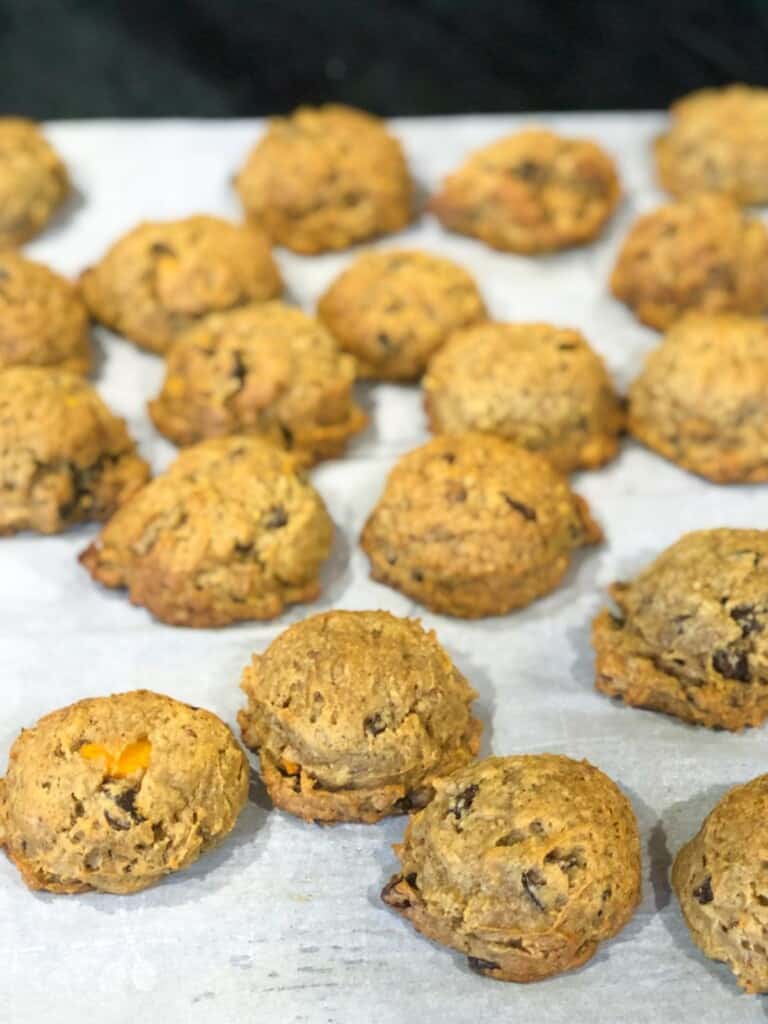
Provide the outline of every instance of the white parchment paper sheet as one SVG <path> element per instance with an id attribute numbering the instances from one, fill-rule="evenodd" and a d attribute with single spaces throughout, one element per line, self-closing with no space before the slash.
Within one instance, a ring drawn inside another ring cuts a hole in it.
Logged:
<path id="1" fill-rule="evenodd" d="M 666 878 L 671 858 L 725 789 L 768 769 L 765 731 L 733 735 L 695 729 L 660 715 L 618 707 L 593 691 L 588 628 L 610 580 L 631 575 L 684 531 L 705 526 L 768 526 L 768 487 L 717 488 L 628 443 L 613 466 L 574 479 L 607 532 L 607 544 L 580 557 L 561 589 L 523 612 L 469 624 L 421 612 L 481 694 L 485 753 L 552 751 L 588 758 L 620 782 L 634 803 L 642 831 L 645 873 L 643 906 L 623 933 L 578 972 L 530 986 L 505 985 L 474 976 L 462 958 L 428 943 L 379 903 L 378 892 L 396 865 L 389 845 L 401 836 L 402 818 L 371 826 L 313 827 L 271 810 L 257 790 L 228 843 L 197 866 L 142 894 L 128 897 L 32 895 L 0 856 L 0 1020 L 10 1024 L 147 1022 L 224 1024 L 243 1020 L 293 1022 L 530 1022 L 760 1021 L 768 1011 L 766 1000 L 740 995 L 726 968 L 705 960 L 690 942 Z M 386 608 L 399 615 L 418 611 L 404 596 L 370 581 L 356 536 L 396 456 L 427 438 L 417 388 L 370 386 L 360 390 L 374 421 L 344 459 L 321 467 L 314 474 L 339 529 L 321 600 L 273 622 L 208 632 L 160 626 L 123 597 L 96 587 L 75 559 L 95 531 L 91 526 L 52 539 L 27 535 L 0 541 L 0 769 L 18 730 L 48 711 L 82 697 L 145 686 L 209 708 L 233 724 L 241 700 L 238 677 L 252 650 L 261 650 L 290 622 L 327 607 Z M 28 251 L 71 275 L 96 259 L 111 240 L 143 218 L 171 218 L 199 211 L 238 216 L 229 178 L 260 130 L 258 122 L 181 122 L 63 123 L 50 126 L 50 134 L 69 164 L 82 199 Z M 444 234 L 429 216 L 396 240 L 452 255 L 475 273 L 496 317 L 546 320 L 583 329 L 624 387 L 656 339 L 607 293 L 606 282 L 620 240 L 637 213 L 656 204 L 649 145 L 662 122 L 658 115 L 538 117 L 558 130 L 595 137 L 617 158 L 627 194 L 620 211 L 599 244 L 556 256 L 531 259 L 491 252 L 478 243 Z M 174 452 L 152 429 L 144 408 L 163 376 L 161 361 L 100 330 L 103 359 L 95 382 L 105 399 L 129 420 L 145 454 L 159 470 Z M 421 185 L 430 189 L 473 148 L 521 125 L 525 117 L 462 117 L 397 122 Z M 308 259 L 278 253 L 292 299 L 309 308 L 351 254 Z"/>

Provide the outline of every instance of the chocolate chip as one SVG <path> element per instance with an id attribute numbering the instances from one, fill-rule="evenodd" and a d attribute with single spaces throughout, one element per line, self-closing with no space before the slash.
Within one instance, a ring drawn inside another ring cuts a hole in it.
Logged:
<path id="1" fill-rule="evenodd" d="M 417 875 L 414 871 L 405 876 L 405 881 L 412 887 L 416 887 L 417 879 Z"/>
<path id="2" fill-rule="evenodd" d="M 247 369 L 243 360 L 242 353 L 239 351 L 234 351 L 232 357 L 233 367 L 230 374 L 234 379 L 238 381 L 241 388 L 247 378 Z"/>
<path id="3" fill-rule="evenodd" d="M 745 652 L 731 648 L 722 648 L 715 651 L 712 657 L 712 664 L 715 670 L 726 678 L 745 683 L 750 682 L 751 678 L 747 656 Z"/>
<path id="4" fill-rule="evenodd" d="M 455 463 L 456 459 L 456 455 L 451 452 L 447 452 L 442 455 L 441 458 L 448 463 L 451 464 Z"/>
<path id="5" fill-rule="evenodd" d="M 150 250 L 153 256 L 175 256 L 175 252 L 167 243 L 161 242 L 156 242 L 151 245 Z"/>
<path id="6" fill-rule="evenodd" d="M 376 736 L 387 730 L 387 726 L 378 712 L 365 718 L 363 725 L 365 733 L 372 736 Z"/>
<path id="7" fill-rule="evenodd" d="M 282 424 L 281 423 L 279 428 L 281 432 L 285 446 L 289 450 L 293 448 L 294 440 L 293 432 L 289 428 Z"/>
<path id="8" fill-rule="evenodd" d="M 741 628 L 743 638 L 754 632 L 762 632 L 763 626 L 756 617 L 754 605 L 748 604 L 739 604 L 732 609 L 730 613 L 731 618 L 739 624 Z"/>
<path id="9" fill-rule="evenodd" d="M 693 896 L 702 905 L 707 904 L 713 901 L 714 897 L 713 891 L 711 885 L 711 877 L 708 876 L 700 885 L 693 890 Z"/>
<path id="10" fill-rule="evenodd" d="M 538 897 L 535 889 L 547 884 L 536 869 L 530 869 L 522 874 L 521 879 L 523 888 L 526 893 L 539 910 L 546 910 L 545 906 Z"/>
<path id="11" fill-rule="evenodd" d="M 381 899 L 392 907 L 402 910 L 410 908 L 412 904 L 408 898 L 401 893 L 397 891 L 398 887 L 403 880 L 402 876 L 394 875 L 381 891 Z"/>
<path id="12" fill-rule="evenodd" d="M 135 807 L 135 802 L 138 791 L 136 788 L 129 788 L 119 793 L 113 797 L 114 803 L 122 810 L 130 815 L 134 822 L 139 823 L 145 820 Z"/>
<path id="13" fill-rule="evenodd" d="M 423 573 L 419 570 L 412 570 L 411 575 L 412 579 L 416 582 L 422 582 L 424 578 Z"/>
<path id="14" fill-rule="evenodd" d="M 453 814 L 456 820 L 460 820 L 470 809 L 479 790 L 478 784 L 470 784 L 454 798 L 452 803 L 449 807 L 449 813 Z"/>
<path id="15" fill-rule="evenodd" d="M 130 823 L 116 819 L 110 816 L 109 812 L 105 811 L 104 814 L 105 819 L 110 827 L 115 830 L 122 831 L 130 829 Z"/>
<path id="16" fill-rule="evenodd" d="M 500 966 L 497 962 L 475 957 L 467 957 L 469 967 L 474 971 L 481 973 L 488 971 L 498 970 Z"/>
<path id="17" fill-rule="evenodd" d="M 517 512 L 528 521 L 537 521 L 537 516 L 536 511 L 527 505 L 514 499 L 504 491 L 502 495 L 509 506 Z"/>
<path id="18" fill-rule="evenodd" d="M 288 516 L 283 506 L 279 505 L 272 507 L 268 512 L 265 518 L 264 523 L 265 527 L 270 530 L 283 528 L 288 522 Z"/>

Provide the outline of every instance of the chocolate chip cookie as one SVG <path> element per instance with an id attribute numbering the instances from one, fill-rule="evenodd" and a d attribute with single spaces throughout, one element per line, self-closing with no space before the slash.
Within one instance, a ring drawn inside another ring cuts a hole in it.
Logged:
<path id="1" fill-rule="evenodd" d="M 661 344 L 648 355 L 643 370 L 630 388 L 629 427 L 634 436 L 653 450 L 686 469 L 718 483 L 755 482 L 768 480 L 768 408 L 764 399 L 768 391 L 768 325 L 762 319 L 731 314 L 688 314 L 669 329 Z"/>
<path id="2" fill-rule="evenodd" d="M 435 611 L 463 618 L 500 615 L 525 605 L 554 589 L 566 574 L 574 549 L 601 541 L 602 532 L 591 516 L 586 502 L 571 491 L 566 480 L 544 458 L 489 434 L 443 435 L 401 457 L 390 473 L 383 493 L 362 531 L 361 544 L 370 561 L 372 577 L 397 589 Z"/>
<path id="3" fill-rule="evenodd" d="M 745 784 L 734 787 L 717 804 L 704 821 L 698 833 L 679 851 L 672 868 L 672 883 L 693 941 L 708 958 L 727 963 L 743 990 L 753 994 L 768 991 L 768 959 L 766 955 L 766 938 L 768 931 L 768 775 L 762 775 Z"/>
<path id="4" fill-rule="evenodd" d="M 424 936 L 467 955 L 471 968 L 487 977 L 516 982 L 536 981 L 581 966 L 593 956 L 601 942 L 613 937 L 630 921 L 641 896 L 641 854 L 637 823 L 630 803 L 611 779 L 587 762 L 549 754 L 489 758 L 435 782 L 436 795 L 426 808 L 411 817 L 402 843 L 394 848 L 402 865 L 381 893 L 383 900 L 410 921 Z"/>
<path id="5" fill-rule="evenodd" d="M 741 529 L 715 529 L 688 533 L 666 550 L 631 583 L 614 583 L 609 589 L 619 609 L 618 616 L 604 609 L 593 622 L 593 645 L 596 651 L 596 689 L 634 706 L 665 712 L 691 723 L 736 731 L 763 723 L 768 711 L 768 531 Z"/>
<path id="6" fill-rule="evenodd" d="M 0 369 L 15 365 L 45 365 L 84 374 L 89 371 L 91 363 L 88 312 L 76 288 L 67 280 L 43 265 L 24 258 L 12 250 L 0 251 Z"/>
<path id="7" fill-rule="evenodd" d="M 236 187 L 249 220 L 265 230 L 274 241 L 305 255 L 341 249 L 375 236 L 397 232 L 412 219 L 413 186 L 400 143 L 389 134 L 384 123 L 375 116 L 347 106 L 330 104 L 318 107 L 300 107 L 289 116 L 270 118 L 265 132 L 236 178 Z"/>
<path id="8" fill-rule="evenodd" d="M 60 532 L 72 524 L 89 520 L 104 520 L 148 480 L 149 466 L 140 458 L 123 420 L 113 415 L 94 390 L 81 376 L 58 370 L 35 367 L 14 367 L 0 371 L 0 536 L 28 529 L 47 534 Z"/>
<path id="9" fill-rule="evenodd" d="M 423 629 L 418 621 L 398 618 L 381 611 L 331 611 L 292 625 L 244 670 L 242 685 L 249 705 L 238 715 L 244 742 L 259 753 L 261 774 L 275 806 L 307 819 L 327 823 L 345 821 L 375 822 L 386 816 L 424 806 L 432 796 L 432 780 L 468 763 L 478 752 L 482 724 L 470 714 L 475 693 L 431 632 Z"/>
<path id="10" fill-rule="evenodd" d="M 168 470 L 134 495 L 111 519 L 94 543 L 81 555 L 81 561 L 96 580 L 109 587 L 127 589 L 132 603 L 144 606 L 161 621 L 178 626 L 213 627 L 244 620 L 275 618 L 287 604 L 313 600 L 320 591 L 318 572 L 330 551 L 333 527 L 322 500 L 298 467 L 294 457 L 257 437 L 232 436 L 202 442 L 183 451 Z"/>
<path id="11" fill-rule="evenodd" d="M 341 455 L 349 437 L 363 429 L 368 419 L 353 398 L 355 368 L 352 358 L 340 352 L 334 339 L 321 325 L 298 310 L 274 301 L 209 315 L 175 341 L 166 358 L 166 378 L 159 396 L 149 404 L 149 412 L 158 430 L 175 443 L 183 445 L 226 434 L 257 434 L 312 461 Z"/>
<path id="12" fill-rule="evenodd" d="M 148 691 L 143 690 L 84 700 L 44 716 L 33 728 L 23 730 L 11 750 L 6 778 L 0 780 L 0 843 L 30 889 L 66 894 L 90 891 L 124 894 L 143 890 L 168 874 L 189 866 L 230 832 L 247 799 L 249 780 L 248 760 L 227 726 L 213 714 Z"/>
<path id="13" fill-rule="evenodd" d="M 674 103 L 671 108 L 670 129 L 655 142 L 655 153 L 658 175 L 663 187 L 672 194 L 683 197 L 699 192 L 709 191 L 725 193 L 742 205 L 768 202 L 768 89 L 736 84 L 720 88 L 698 90 Z"/>
<path id="14" fill-rule="evenodd" d="M 620 185 L 614 163 L 605 151 L 592 141 L 568 139 L 541 128 L 532 128 L 501 139 L 473 153 L 459 169 L 446 177 L 439 192 L 431 199 L 430 207 L 447 229 L 478 238 L 494 248 L 521 253 L 539 253 L 587 243 L 598 235 L 612 214 L 620 199 Z"/>
<path id="15" fill-rule="evenodd" d="M 409 382 L 420 377 L 433 353 L 438 350 L 453 331 L 484 319 L 486 314 L 484 302 L 471 275 L 451 260 L 415 250 L 382 250 L 363 253 L 331 285 L 321 298 L 318 307 L 318 315 L 344 349 L 355 357 L 359 377 Z"/>
<path id="16" fill-rule="evenodd" d="M 61 159 L 34 122 L 22 118 L 0 117 L 0 247 L 18 245 L 38 234 L 69 195 L 70 187 L 68 173 Z"/>
<path id="17" fill-rule="evenodd" d="M 458 433 L 472 431 L 494 434 L 547 457 L 561 472 L 596 468 L 616 456 L 625 414 L 603 363 L 578 331 L 540 323 L 520 324 L 489 322 L 457 331 L 431 361 L 422 383 L 430 429 L 436 433 Z"/>
<path id="18" fill-rule="evenodd" d="M 640 217 L 631 229 L 621 249 L 610 280 L 610 287 L 616 297 L 628 305 L 642 322 L 662 330 L 689 310 L 710 313 L 733 312 L 758 315 L 768 307 L 768 231 L 759 220 L 746 217 L 739 207 L 727 196 L 708 193 L 663 206 Z"/>
<path id="19" fill-rule="evenodd" d="M 181 333 L 207 315 L 275 297 L 282 291 L 282 281 L 265 235 L 255 227 L 240 226 L 212 216 L 198 215 L 175 221 L 142 223 L 116 241 L 99 262 L 81 275 L 81 282 L 84 298 L 94 318 L 144 348 L 163 354 Z"/>

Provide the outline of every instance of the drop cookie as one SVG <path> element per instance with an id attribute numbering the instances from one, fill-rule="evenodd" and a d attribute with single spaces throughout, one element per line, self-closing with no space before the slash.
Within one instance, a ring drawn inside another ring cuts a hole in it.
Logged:
<path id="1" fill-rule="evenodd" d="M 382 250 L 363 253 L 330 286 L 318 302 L 318 315 L 343 348 L 355 358 L 359 377 L 384 380 L 407 381 L 418 379 L 424 371 L 432 354 L 440 348 L 453 331 L 484 319 L 486 312 L 483 299 L 471 275 L 451 260 L 415 250 Z"/>
<path id="2" fill-rule="evenodd" d="M 604 609 L 593 622 L 592 638 L 596 654 L 596 689 L 634 706 L 664 712 L 691 723 L 736 731 L 763 723 L 768 711 L 768 531 L 741 529 L 715 529 L 687 533 L 629 583 L 614 583 L 609 590 L 619 609 L 618 616 Z"/>
<path id="3" fill-rule="evenodd" d="M 431 431 L 438 434 L 477 431 L 496 435 L 545 456 L 562 472 L 599 467 L 616 456 L 625 417 L 621 401 L 615 391 L 602 361 L 579 331 L 540 323 L 522 324 L 491 322 L 457 331 L 431 361 L 422 383 L 425 406 Z"/>
<path id="4" fill-rule="evenodd" d="M 77 290 L 68 280 L 41 264 L 27 259 L 12 250 L 0 251 L 0 369 L 16 365 L 50 366 L 80 374 L 87 374 L 91 365 L 88 311 Z"/>
<path id="5" fill-rule="evenodd" d="M 166 356 L 166 376 L 160 395 L 149 404 L 150 415 L 157 429 L 176 444 L 187 445 L 207 438 L 230 434 L 257 434 L 312 461 L 341 455 L 349 438 L 364 428 L 368 419 L 353 398 L 355 368 L 352 358 L 340 352 L 332 336 L 316 321 L 296 309 L 270 301 L 208 316 L 177 339 Z"/>
<path id="6" fill-rule="evenodd" d="M 585 501 L 571 491 L 566 480 L 542 457 L 489 434 L 443 435 L 404 455 L 389 474 L 384 491 L 363 529 L 361 543 L 370 561 L 372 578 L 396 588 L 434 611 L 463 618 L 499 615 L 526 605 L 554 589 L 568 571 L 574 549 L 601 541 L 602 534 Z"/>
<path id="7" fill-rule="evenodd" d="M 768 231 L 759 220 L 747 217 L 728 196 L 707 193 L 663 206 L 642 216 L 635 222 L 623 244 L 610 279 L 610 286 L 614 295 L 632 309 L 639 320 L 662 331 L 689 310 L 709 313 L 736 312 L 758 315 L 768 307 Z"/>
<path id="8" fill-rule="evenodd" d="M 300 107 L 289 116 L 270 118 L 265 132 L 234 181 L 249 220 L 265 230 L 273 241 L 305 255 L 341 249 L 373 237 L 399 231 L 412 220 L 413 186 L 402 148 L 380 119 L 366 112 L 342 105 L 330 104 L 318 107 Z"/>
<path id="9" fill-rule="evenodd" d="M 276 618 L 287 604 L 313 600 L 320 593 L 319 570 L 330 551 L 333 527 L 323 502 L 290 455 L 257 437 L 234 436 L 202 442 L 183 451 L 168 470 L 141 490 L 111 518 L 94 543 L 81 555 L 81 561 L 95 579 L 107 587 L 127 589 L 131 603 L 144 606 L 159 620 L 172 625 L 195 627 L 222 626 L 236 621 Z"/>
<path id="10" fill-rule="evenodd" d="M 588 762 L 547 754 L 488 758 L 435 782 L 436 795 L 426 808 L 411 816 L 402 843 L 394 848 L 402 865 L 381 893 L 383 900 L 428 938 L 467 955 L 471 969 L 487 977 L 516 982 L 537 981 L 583 965 L 594 955 L 600 943 L 613 937 L 630 921 L 641 896 L 641 853 L 637 824 L 631 804 L 610 778 Z"/>
<path id="11" fill-rule="evenodd" d="M 734 787 L 720 800 L 704 821 L 699 831 L 677 854 L 672 869 L 671 880 L 692 940 L 708 958 L 727 963 L 743 990 L 752 994 L 768 991 L 768 959 L 765 954 L 768 931 L 768 775 L 762 775 L 745 784 Z"/>
<path id="12" fill-rule="evenodd" d="M 431 200 L 430 207 L 445 227 L 453 231 L 478 238 L 496 249 L 527 254 L 541 253 L 587 243 L 597 236 L 613 213 L 620 199 L 620 184 L 614 163 L 605 151 L 592 141 L 568 139 L 543 129 L 528 129 L 499 140 L 472 153 L 461 167 L 446 177 L 439 191 Z"/>
<path id="13" fill-rule="evenodd" d="M 113 415 L 96 392 L 81 376 L 58 370 L 24 366 L 0 370 L 0 536 L 28 529 L 47 534 L 56 533 L 75 523 L 105 519 L 143 485 L 150 474 L 147 464 L 138 454 L 123 420 Z"/>
<path id="14" fill-rule="evenodd" d="M 135 893 L 190 865 L 230 833 L 248 797 L 249 763 L 229 728 L 212 713 L 151 692 L 141 690 L 80 701 L 45 716 L 32 728 L 23 730 L 11 749 L 7 774 L 0 782 L 0 843 L 30 889 L 66 894 L 94 891 L 117 894 Z"/>
<path id="15" fill-rule="evenodd" d="M 64 163 L 34 122 L 22 118 L 6 117 L 0 119 L 0 247 L 19 245 L 38 234 L 69 195 L 70 189 L 69 177 Z"/>
<path id="16" fill-rule="evenodd" d="M 115 242 L 98 263 L 81 274 L 81 286 L 86 303 L 95 319 L 150 351 L 164 354 L 181 332 L 197 323 L 204 316 L 275 297 L 283 290 L 281 278 L 265 235 L 254 227 L 236 225 L 217 217 L 198 215 L 174 221 L 142 223 Z"/>
<path id="17" fill-rule="evenodd" d="M 674 103 L 670 109 L 671 120 L 670 129 L 655 142 L 655 155 L 659 181 L 668 192 L 680 197 L 707 191 L 725 193 L 741 204 L 760 204 L 768 201 L 768 89 L 737 84 L 719 88 L 698 90 Z"/>
<path id="18" fill-rule="evenodd" d="M 244 742 L 259 753 L 261 774 L 274 805 L 305 819 L 327 823 L 345 821 L 375 822 L 386 816 L 424 806 L 431 797 L 433 780 L 466 764 L 478 753 L 482 725 L 470 712 L 475 693 L 438 642 L 434 633 L 423 629 L 418 621 L 398 618 L 381 611 L 334 611 L 312 617 L 290 627 L 245 669 L 241 683 L 249 704 L 238 716 Z"/>
<path id="19" fill-rule="evenodd" d="M 768 325 L 763 319 L 732 314 L 688 314 L 669 329 L 659 346 L 648 355 L 643 369 L 629 391 L 629 429 L 636 439 L 674 463 L 716 483 L 768 481 L 768 407 L 764 398 L 768 392 Z"/>

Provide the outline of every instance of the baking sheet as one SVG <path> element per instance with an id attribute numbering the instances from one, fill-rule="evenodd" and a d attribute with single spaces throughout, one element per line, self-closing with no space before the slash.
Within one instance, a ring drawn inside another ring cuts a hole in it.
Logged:
<path id="1" fill-rule="evenodd" d="M 389 846 L 401 836 L 404 820 L 322 829 L 273 811 L 257 785 L 233 835 L 219 850 L 152 890 L 130 897 L 31 895 L 5 858 L 0 857 L 0 1020 L 14 1024 L 38 1022 L 240 1022 L 458 1022 L 502 1020 L 559 1022 L 758 1021 L 768 1015 L 767 1000 L 741 995 L 726 968 L 709 962 L 692 946 L 666 879 L 671 858 L 726 788 L 766 770 L 766 736 L 760 729 L 733 736 L 695 728 L 653 713 L 621 708 L 593 691 L 588 629 L 609 581 L 632 574 L 687 529 L 718 526 L 766 526 L 768 487 L 716 488 L 628 443 L 611 467 L 574 478 L 607 532 L 607 544 L 580 557 L 561 588 L 523 612 L 467 624 L 421 611 L 405 597 L 371 581 L 355 539 L 395 457 L 427 438 L 418 389 L 383 385 L 360 389 L 373 421 L 343 460 L 322 466 L 313 474 L 339 529 L 321 600 L 272 622 L 211 631 L 179 630 L 157 624 L 123 597 L 96 587 L 75 559 L 96 531 L 92 526 L 50 539 L 27 535 L 0 541 L 0 769 L 18 730 L 54 708 L 84 697 L 145 686 L 211 709 L 233 724 L 240 703 L 239 674 L 253 650 L 261 650 L 290 622 L 325 608 L 386 608 L 396 614 L 421 614 L 481 694 L 485 753 L 553 751 L 589 759 L 619 782 L 632 799 L 642 829 L 645 898 L 633 922 L 583 969 L 543 983 L 519 987 L 476 977 L 461 957 L 424 940 L 378 901 L 378 892 L 397 864 Z M 72 274 L 96 258 L 112 239 L 142 218 L 169 218 L 200 211 L 238 216 L 228 178 L 260 130 L 259 122 L 67 122 L 49 126 L 51 136 L 70 166 L 81 196 L 51 230 L 27 248 L 30 254 Z M 494 253 L 473 241 L 445 235 L 429 217 L 395 240 L 434 249 L 463 262 L 477 276 L 493 314 L 500 318 L 548 320 L 582 329 L 624 387 L 657 337 L 608 296 L 606 281 L 620 240 L 638 212 L 656 204 L 648 146 L 663 121 L 655 114 L 538 116 L 559 131 L 596 137 L 618 160 L 627 194 L 619 213 L 598 245 L 538 260 Z M 102 356 L 96 384 L 107 401 L 125 417 L 157 470 L 175 453 L 151 428 L 143 405 L 161 384 L 162 362 L 104 331 L 96 331 Z M 497 116 L 397 121 L 420 184 L 429 189 L 470 150 L 531 119 Z M 308 307 L 350 258 L 349 253 L 309 259 L 278 253 L 292 299 Z"/>

